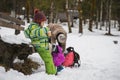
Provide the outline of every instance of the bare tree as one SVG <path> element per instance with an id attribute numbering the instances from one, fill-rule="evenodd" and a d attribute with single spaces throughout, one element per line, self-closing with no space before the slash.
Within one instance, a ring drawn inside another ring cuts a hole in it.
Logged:
<path id="1" fill-rule="evenodd" d="M 108 5 L 109 5 L 108 14 L 109 26 L 108 31 L 108 35 L 111 35 L 111 12 L 112 0 L 109 0 Z"/>
<path id="2" fill-rule="evenodd" d="M 27 22 L 29 23 L 30 22 L 29 18 L 30 8 L 30 4 L 29 0 L 26 0 L 26 10 Z"/>
<path id="3" fill-rule="evenodd" d="M 78 6 L 79 18 L 79 33 L 83 33 L 82 20 L 82 11 L 81 0 L 78 0 Z"/>
<path id="4" fill-rule="evenodd" d="M 54 0 L 50 0 L 51 3 L 50 8 L 50 14 L 49 23 L 53 23 L 54 19 L 53 21 L 54 8 Z"/>
<path id="5" fill-rule="evenodd" d="M 92 31 L 92 27 L 94 15 L 95 5 L 95 0 L 91 0 L 91 11 L 90 15 L 89 26 L 88 30 L 91 31 Z"/>
<path id="6" fill-rule="evenodd" d="M 100 28 L 98 29 L 102 30 L 102 21 L 103 9 L 103 0 L 101 0 L 100 9 Z"/>
<path id="7" fill-rule="evenodd" d="M 66 14 L 68 23 L 68 27 L 69 33 L 73 33 L 72 32 L 70 24 L 70 16 L 68 12 L 68 2 L 70 1 L 66 0 Z"/>
<path id="8" fill-rule="evenodd" d="M 31 4 L 31 10 L 32 12 L 31 13 L 33 18 L 34 14 L 34 0 L 31 0 L 30 6 Z"/>
<path id="9" fill-rule="evenodd" d="M 96 17 L 96 29 L 98 29 L 98 27 L 99 15 L 98 7 L 97 6 Z"/>

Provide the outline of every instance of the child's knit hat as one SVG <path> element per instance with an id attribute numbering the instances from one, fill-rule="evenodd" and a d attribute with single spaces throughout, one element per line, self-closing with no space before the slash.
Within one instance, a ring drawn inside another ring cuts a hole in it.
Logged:
<path id="1" fill-rule="evenodd" d="M 35 11 L 34 12 L 34 19 L 33 17 L 34 22 L 41 23 L 42 21 L 46 21 L 46 16 L 43 14 L 45 13 L 43 13 L 38 10 L 37 10 Z"/>

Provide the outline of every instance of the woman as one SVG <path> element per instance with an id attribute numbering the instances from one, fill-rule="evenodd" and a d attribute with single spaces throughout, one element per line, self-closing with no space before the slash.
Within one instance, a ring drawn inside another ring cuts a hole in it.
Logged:
<path id="1" fill-rule="evenodd" d="M 44 23 L 45 23 L 46 19 L 45 15 L 41 12 L 37 10 L 36 12 L 35 10 L 35 14 L 33 20 L 33 21 L 29 26 L 24 32 L 25 32 L 25 36 L 30 38 L 31 40 L 31 42 L 35 48 L 35 50 L 39 53 L 45 64 L 46 73 L 51 74 L 56 74 L 56 69 L 54 65 L 52 56 L 49 50 L 49 46 L 48 37 L 50 37 L 48 33 L 49 31 L 50 30 L 46 27 L 43 27 Z"/>

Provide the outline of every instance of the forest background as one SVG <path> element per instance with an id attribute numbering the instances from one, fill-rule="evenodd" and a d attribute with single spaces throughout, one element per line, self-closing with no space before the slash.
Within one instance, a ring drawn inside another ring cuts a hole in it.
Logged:
<path id="1" fill-rule="evenodd" d="M 106 31 L 108 31 L 107 35 L 111 35 L 111 20 L 114 20 L 114 27 L 118 29 L 119 32 L 120 30 L 120 25 L 116 26 L 117 22 L 120 24 L 120 1 L 118 0 L 57 0 L 59 1 L 55 0 L 1 0 L 0 5 L 0 12 L 5 12 L 3 13 L 10 14 L 12 12 L 14 12 L 15 16 L 13 17 L 17 17 L 19 15 L 24 15 L 24 19 L 25 17 L 29 23 L 30 21 L 30 17 L 32 18 L 34 15 L 34 9 L 39 9 L 45 13 L 48 19 L 48 23 L 57 23 L 58 21 L 63 22 L 68 22 L 68 32 L 71 33 L 72 33 L 72 31 L 71 27 L 74 27 L 74 23 L 73 25 L 75 19 L 79 18 L 79 24 L 78 33 L 84 33 L 83 30 L 83 24 L 86 24 L 87 20 L 89 20 L 89 25 L 88 30 L 92 32 L 93 27 L 94 23 L 96 25 L 96 29 L 98 29 L 102 30 L 104 27 L 102 26 L 106 25 L 105 28 Z M 100 26 L 97 25 L 100 24 Z"/>

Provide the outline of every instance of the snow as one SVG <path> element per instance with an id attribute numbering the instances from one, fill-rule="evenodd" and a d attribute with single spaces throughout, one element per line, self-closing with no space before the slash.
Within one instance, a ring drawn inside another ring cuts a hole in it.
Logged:
<path id="1" fill-rule="evenodd" d="M 38 54 L 39 53 L 35 53 L 29 56 L 32 60 L 38 62 L 42 64 L 42 66 L 37 69 L 39 70 L 35 70 L 33 74 L 29 75 L 25 75 L 22 73 L 12 69 L 9 70 L 11 71 L 5 72 L 5 68 L 0 66 L 0 80 L 120 80 L 120 32 L 116 31 L 118 30 L 114 28 L 113 27 L 111 33 L 117 36 L 109 36 L 103 35 L 107 32 L 103 29 L 104 30 L 96 30 L 93 26 L 93 31 L 95 32 L 89 32 L 87 29 L 88 25 L 83 25 L 84 29 L 83 34 L 78 34 L 78 30 L 77 25 L 78 27 L 77 23 L 73 29 L 72 27 L 72 33 L 68 33 L 67 44 L 66 46 L 68 47 L 70 46 L 74 47 L 75 51 L 79 53 L 81 58 L 81 67 L 77 68 L 71 68 L 67 67 L 63 70 L 60 72 L 59 72 L 57 76 L 55 75 L 49 75 L 45 73 L 44 63 L 43 62 L 41 58 Z M 23 42 L 26 43 L 30 43 L 30 40 L 25 38 L 25 37 L 22 31 L 21 30 L 21 34 L 17 35 L 18 36 L 14 35 L 14 30 L 3 27 L 1 27 L 0 32 L 0 34 L 3 40 L 10 43 L 18 43 L 18 44 Z M 68 29 L 66 24 L 64 23 L 60 25 L 63 25 L 64 29 L 68 32 L 67 28 Z M 117 42 L 118 40 L 118 44 L 114 44 L 115 39 Z"/>

